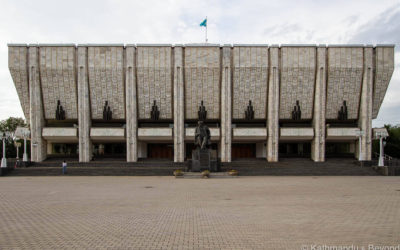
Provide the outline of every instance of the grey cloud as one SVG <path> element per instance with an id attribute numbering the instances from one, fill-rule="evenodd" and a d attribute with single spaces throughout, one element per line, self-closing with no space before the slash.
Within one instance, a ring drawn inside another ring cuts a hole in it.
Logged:
<path id="1" fill-rule="evenodd" d="M 277 26 L 278 25 L 271 26 L 266 28 L 263 33 L 265 34 L 263 35 L 274 36 L 281 36 L 282 34 L 289 33 L 297 32 L 302 28 L 298 25 L 296 24 L 292 24 L 286 23 L 285 24 Z"/>
<path id="2" fill-rule="evenodd" d="M 349 25 L 353 25 L 354 24 L 359 20 L 359 16 L 357 15 L 354 15 L 350 16 L 344 19 L 344 22 Z"/>
<path id="3" fill-rule="evenodd" d="M 384 11 L 375 18 L 360 27 L 357 32 L 353 34 L 348 41 L 349 43 L 374 44 L 396 44 L 396 54 L 400 52 L 400 48 L 398 46 L 400 43 L 400 4 L 397 4 Z M 373 127 L 380 127 L 386 124 L 400 124 L 400 119 L 399 115 L 400 105 L 393 100 L 388 100 L 389 96 L 393 96 L 393 92 L 398 92 L 398 86 L 400 82 L 394 74 L 391 80 L 388 91 L 380 109 L 377 119 L 373 120 Z M 399 63 L 397 61 L 395 71 L 399 70 Z M 389 91 L 391 91 L 391 95 L 389 95 Z"/>
<path id="4" fill-rule="evenodd" d="M 391 43 L 400 44 L 400 4 L 396 4 L 395 6 L 389 8 L 374 19 L 360 27 L 359 32 L 355 34 L 350 38 L 349 42 L 352 43 L 374 43 L 372 44 L 381 43 Z"/>

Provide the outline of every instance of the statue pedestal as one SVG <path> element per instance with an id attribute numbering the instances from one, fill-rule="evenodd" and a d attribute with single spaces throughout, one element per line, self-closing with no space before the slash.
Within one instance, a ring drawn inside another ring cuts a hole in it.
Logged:
<path id="1" fill-rule="evenodd" d="M 198 172 L 206 170 L 208 170 L 211 172 L 218 172 L 218 168 L 216 150 L 204 149 L 196 149 L 192 151 L 191 171 L 194 172 Z"/>

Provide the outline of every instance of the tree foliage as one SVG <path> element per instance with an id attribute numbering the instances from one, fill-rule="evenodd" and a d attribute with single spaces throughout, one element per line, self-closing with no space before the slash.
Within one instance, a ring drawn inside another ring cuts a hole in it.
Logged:
<path id="1" fill-rule="evenodd" d="M 26 126 L 25 120 L 22 118 L 13 117 L 9 117 L 8 119 L 0 121 L 0 131 L 5 131 L 14 132 L 18 126 Z"/>
<path id="2" fill-rule="evenodd" d="M 7 131 L 10 132 L 15 132 L 15 131 L 18 126 L 26 126 L 25 120 L 22 118 L 13 117 L 9 117 L 8 119 L 0 121 L 0 131 L 3 132 Z M 15 158 L 16 156 L 16 147 L 14 146 L 14 142 L 11 138 L 10 140 L 6 141 L 6 157 L 9 158 Z M 19 153 L 21 158 L 23 146 L 23 140 L 18 140 L 22 145 Z M 3 158 L 3 144 L 1 141 L 0 146 L 0 153 Z M 30 146 L 26 148 L 29 150 Z"/>
<path id="3" fill-rule="evenodd" d="M 394 126 L 390 125 L 385 125 L 386 130 L 387 129 L 389 136 L 390 137 L 386 138 L 386 145 L 384 151 L 386 152 L 384 153 L 393 157 L 400 158 L 400 126 L 398 125 Z"/>

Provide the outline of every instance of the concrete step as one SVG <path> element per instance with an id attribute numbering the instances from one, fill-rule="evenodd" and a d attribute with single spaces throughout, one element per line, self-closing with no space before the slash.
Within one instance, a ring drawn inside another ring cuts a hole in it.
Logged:
<path id="1" fill-rule="evenodd" d="M 287 176 L 362 176 L 379 175 L 372 167 L 358 166 L 353 159 L 330 159 L 322 163 L 316 163 L 308 159 L 284 159 L 279 162 L 274 163 L 270 163 L 264 160 L 234 161 L 230 163 L 221 163 L 221 172 L 225 172 L 233 169 L 238 171 L 240 176 L 260 176 L 264 175 Z M 68 163 L 68 175 L 81 175 L 94 176 L 98 175 L 127 176 L 172 176 L 174 170 L 179 169 L 183 171 L 187 169 L 185 163 L 174 163 L 170 161 L 141 161 L 134 163 L 121 162 L 115 161 L 111 162 L 105 161 L 85 163 L 73 162 Z M 44 162 L 35 164 L 34 166 L 25 168 L 18 168 L 6 174 L 12 176 L 34 176 L 61 175 L 62 170 L 61 166 L 61 162 L 45 161 Z M 187 176 L 197 176 L 198 173 L 189 174 L 188 172 Z"/>
<path id="2" fill-rule="evenodd" d="M 183 172 L 183 175 L 181 176 L 176 176 L 176 178 L 185 178 L 194 179 L 205 178 L 201 172 Z M 228 174 L 230 173 L 226 172 L 211 172 L 208 178 L 236 178 L 239 176 L 233 176 Z"/>

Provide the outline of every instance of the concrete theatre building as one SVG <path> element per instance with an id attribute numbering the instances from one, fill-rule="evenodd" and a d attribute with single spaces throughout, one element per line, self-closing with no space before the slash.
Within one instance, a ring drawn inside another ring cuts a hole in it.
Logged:
<path id="1" fill-rule="evenodd" d="M 315 161 L 324 161 L 328 157 L 360 156 L 362 160 L 371 160 L 372 121 L 378 114 L 394 69 L 394 45 L 263 45 L 175 44 L 78 44 L 9 44 L 9 68 L 27 121 L 31 130 L 31 161 L 39 162 L 51 156 L 75 157 L 83 162 L 104 157 L 122 158 L 131 163 L 143 158 L 163 158 L 181 162 L 191 157 L 195 127 L 199 118 L 199 110 L 206 111 L 206 124 L 210 127 L 212 144 L 222 162 L 243 158 L 265 158 L 272 163 L 282 157 L 309 157 Z"/>

